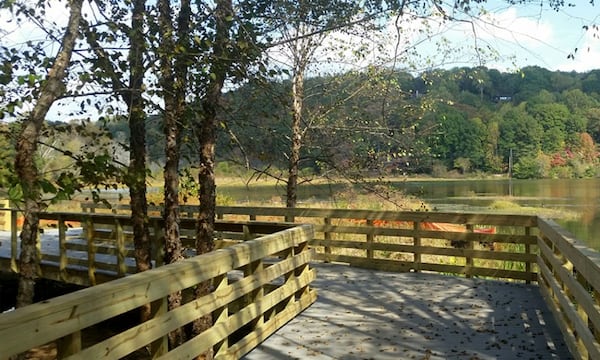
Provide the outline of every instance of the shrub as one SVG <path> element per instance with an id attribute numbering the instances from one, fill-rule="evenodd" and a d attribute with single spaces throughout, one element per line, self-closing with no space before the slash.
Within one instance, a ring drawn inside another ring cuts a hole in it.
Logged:
<path id="1" fill-rule="evenodd" d="M 538 161 L 537 157 L 530 156 L 526 156 L 519 159 L 519 161 L 514 165 L 513 172 L 513 177 L 520 179 L 526 179 L 530 178 L 537 179 L 542 178 L 544 170 L 543 165 Z"/>

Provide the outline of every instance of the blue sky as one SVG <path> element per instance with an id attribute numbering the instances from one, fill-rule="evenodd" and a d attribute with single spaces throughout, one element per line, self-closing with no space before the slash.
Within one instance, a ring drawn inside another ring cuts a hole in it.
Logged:
<path id="1" fill-rule="evenodd" d="M 471 22 L 450 22 L 433 24 L 433 31 L 440 34 L 429 41 L 424 41 L 417 51 L 421 62 L 427 64 L 429 57 L 433 58 L 438 57 L 440 61 L 430 61 L 429 66 L 442 66 L 448 68 L 459 66 L 473 66 L 482 65 L 504 71 L 515 71 L 525 66 L 536 65 L 552 70 L 573 71 L 584 72 L 600 68 L 600 31 L 585 31 L 582 26 L 600 24 L 600 2 L 594 6 L 587 0 L 569 0 L 577 3 L 574 7 L 566 6 L 558 11 L 551 9 L 547 4 L 549 0 L 533 0 L 537 4 L 509 5 L 504 0 L 490 0 L 480 6 L 488 12 L 471 19 Z M 6 14 L 0 13 L 0 21 L 3 25 L 0 40 L 3 44 L 21 43 L 30 38 L 41 40 L 46 36 L 31 24 L 21 24 L 9 23 Z M 375 39 L 370 39 L 373 48 L 382 44 L 388 56 L 396 44 L 395 29 L 390 29 L 389 36 L 379 36 Z M 61 0 L 48 12 L 48 18 L 61 23 L 65 23 L 68 15 Z M 402 24 L 414 33 L 404 33 L 400 42 L 418 41 L 418 31 L 423 25 L 409 23 Z M 365 66 L 363 62 L 375 59 L 377 54 L 367 56 L 360 61 L 352 60 L 346 63 L 332 64 L 338 71 L 344 69 L 349 64 L 353 68 Z M 449 49 L 461 49 L 450 54 L 453 58 L 440 54 L 439 49 L 432 45 L 442 37 L 447 38 Z M 479 58 L 472 49 L 475 44 L 484 48 L 489 47 L 497 52 L 496 57 L 485 54 Z M 55 119 L 64 118 L 66 111 L 54 105 L 48 118 Z M 408 62 L 406 58 L 396 62 L 400 70 Z M 54 53 L 58 47 L 54 44 L 49 44 L 47 48 L 50 53 Z M 425 71 L 426 67 L 415 67 L 414 72 Z M 568 59 L 568 54 L 575 54 L 575 59 Z M 450 5 L 454 0 L 446 0 Z M 327 66 L 320 63 L 317 67 Z"/>
<path id="2" fill-rule="evenodd" d="M 311 69 L 314 73 L 343 71 L 364 67 L 372 63 L 389 66 L 416 74 L 434 68 L 472 67 L 481 65 L 503 71 L 514 72 L 521 68 L 534 65 L 553 70 L 585 72 L 600 68 L 600 31 L 594 31 L 591 25 L 600 23 L 600 4 L 591 5 L 588 0 L 579 0 L 576 6 L 565 6 L 557 11 L 550 7 L 547 0 L 530 0 L 528 4 L 510 5 L 504 0 L 490 0 L 473 9 L 470 16 L 453 12 L 453 0 L 444 1 L 446 13 L 463 21 L 444 21 L 439 17 L 431 17 L 426 21 L 411 18 L 410 13 L 406 13 L 399 21 L 392 19 L 384 33 L 363 37 L 340 32 L 332 35 L 320 50 Z M 366 54 L 354 58 L 351 49 L 340 50 L 340 42 L 356 47 L 360 44 L 369 49 Z M 342 58 L 326 66 L 317 60 L 330 58 L 333 53 L 342 53 Z M 273 56 L 285 64 L 284 56 Z M 590 31 L 584 31 L 583 26 L 589 26 Z M 475 52 L 475 47 L 485 49 Z M 575 58 L 568 58 L 571 53 Z"/>
<path id="3" fill-rule="evenodd" d="M 598 24 L 600 20 L 600 4 L 591 5 L 588 0 L 572 0 L 577 6 L 566 6 L 558 11 L 551 9 L 547 4 L 521 5 L 509 5 L 500 1 L 491 1 L 484 6 L 491 12 L 487 17 L 493 19 L 496 25 L 477 23 L 476 30 L 481 40 L 497 50 L 502 57 L 497 61 L 491 61 L 490 66 L 500 68 L 513 66 L 512 62 L 519 67 L 530 65 L 537 65 L 551 70 L 574 71 L 582 72 L 600 68 L 600 32 L 594 32 L 592 28 L 588 32 L 583 29 L 584 25 Z M 576 59 L 567 59 L 568 55 L 573 53 Z"/>
<path id="4" fill-rule="evenodd" d="M 489 0 L 479 6 L 489 11 L 488 15 L 479 16 L 474 21 L 474 26 L 464 23 L 448 23 L 439 28 L 440 31 L 449 30 L 444 35 L 458 46 L 472 47 L 474 42 L 474 28 L 479 46 L 489 46 L 498 52 L 499 59 L 486 59 L 485 65 L 503 70 L 530 65 L 538 65 L 552 70 L 579 71 L 587 71 L 600 67 L 600 32 L 584 31 L 582 26 L 600 23 L 600 3 L 591 6 L 590 0 L 566 0 L 576 4 L 576 6 L 565 6 L 558 11 L 551 9 L 548 4 L 549 0 L 533 0 L 524 5 L 509 5 L 503 0 Z M 7 18 L 0 13 L 0 23 L 4 23 L 3 30 L 8 30 L 9 34 L 1 37 L 2 42 L 22 42 L 28 37 L 43 38 L 44 34 L 36 30 L 32 24 L 22 24 L 18 26 L 6 22 Z M 64 8 L 64 1 L 58 1 L 48 13 L 51 19 L 59 22 L 65 22 L 68 15 Z M 463 56 L 464 64 L 456 64 L 461 66 L 478 65 L 470 57 L 468 53 Z M 574 60 L 566 57 L 577 49 Z M 50 46 L 49 51 L 56 50 L 55 47 Z M 454 0 L 447 0 L 448 5 Z M 429 49 L 422 52 L 436 51 Z"/>

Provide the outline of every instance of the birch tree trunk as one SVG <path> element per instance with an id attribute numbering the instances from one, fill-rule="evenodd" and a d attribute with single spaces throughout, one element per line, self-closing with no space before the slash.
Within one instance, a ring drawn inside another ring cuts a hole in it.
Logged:
<path id="1" fill-rule="evenodd" d="M 298 174 L 299 170 L 300 154 L 302 146 L 302 115 L 304 95 L 304 70 L 299 65 L 294 73 L 292 83 L 292 93 L 293 101 L 291 131 L 291 145 L 289 159 L 288 178 L 286 192 L 286 207 L 291 208 L 296 207 L 297 199 Z M 293 221 L 293 219 L 286 219 L 286 221 Z"/>

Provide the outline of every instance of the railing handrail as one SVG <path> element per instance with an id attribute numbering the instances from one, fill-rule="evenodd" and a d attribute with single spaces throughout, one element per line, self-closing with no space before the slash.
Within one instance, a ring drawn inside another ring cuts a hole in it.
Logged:
<path id="1" fill-rule="evenodd" d="M 322 208 L 308 208 L 298 207 L 294 208 L 253 206 L 217 206 L 215 211 L 217 216 L 228 215 L 246 215 L 286 217 L 312 217 L 348 219 L 372 219 L 392 221 L 399 220 L 425 222 L 429 221 L 462 224 L 479 224 L 484 223 L 490 225 L 506 225 L 508 218 L 513 226 L 536 226 L 537 220 L 537 215 L 509 214 L 502 214 L 492 213 L 484 214 L 476 212 L 449 212 L 427 211 L 411 211 L 348 209 Z M 192 214 L 198 211 L 198 205 L 179 205 L 180 214 Z M 91 209 L 109 209 L 103 203 L 82 203 L 82 210 L 87 211 Z M 130 210 L 130 206 L 126 204 L 112 205 L 112 210 Z M 162 211 L 162 205 L 149 206 L 150 211 Z"/>
<path id="2" fill-rule="evenodd" d="M 230 271 L 308 242 L 314 235 L 312 225 L 301 225 L 283 231 L 195 257 L 92 287 L 40 303 L 35 304 L 1 315 L 0 328 L 0 352 L 4 356 L 10 356 L 69 335 L 145 304 L 164 298 L 170 294 L 193 286 L 199 283 L 225 275 Z M 162 335 L 169 333 L 168 329 Z"/>

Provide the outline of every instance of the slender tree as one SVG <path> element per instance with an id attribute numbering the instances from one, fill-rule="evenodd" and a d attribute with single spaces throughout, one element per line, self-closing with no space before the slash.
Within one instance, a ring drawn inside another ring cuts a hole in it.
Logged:
<path id="1" fill-rule="evenodd" d="M 187 43 L 190 33 L 190 25 L 191 9 L 189 0 L 181 1 L 176 28 L 173 24 L 171 2 L 167 0 L 160 0 L 158 4 L 159 16 L 160 46 L 158 50 L 160 61 L 160 81 L 164 103 L 164 132 L 165 140 L 164 193 L 165 263 L 169 264 L 184 259 L 179 228 L 180 217 L 179 206 L 179 188 L 180 134 L 181 123 L 184 119 L 186 108 L 186 83 L 188 68 L 189 47 Z M 170 347 L 176 347 L 184 341 L 184 334 L 183 329 L 178 329 L 169 335 Z M 181 305 L 182 297 L 181 291 L 170 295 L 168 299 L 169 309 L 173 309 Z"/>
<path id="2" fill-rule="evenodd" d="M 151 269 L 151 246 L 148 226 L 146 190 L 146 176 L 147 172 L 146 159 L 146 103 L 143 96 L 145 85 L 144 78 L 146 71 L 144 57 L 147 52 L 145 32 L 146 0 L 132 0 L 130 12 L 113 7 L 108 7 L 106 3 L 98 3 L 101 13 L 106 19 L 107 31 L 102 33 L 98 31 L 99 27 L 86 22 L 85 37 L 92 54 L 88 61 L 93 71 L 94 78 L 90 79 L 102 87 L 108 87 L 107 93 L 120 99 L 126 105 L 129 134 L 129 165 L 125 171 L 124 182 L 129 187 L 130 195 L 131 215 L 133 226 L 134 253 L 137 272 Z M 122 44 L 118 44 L 116 53 L 109 52 L 106 48 L 114 48 L 117 41 L 126 41 L 129 45 L 126 59 L 121 59 Z M 142 319 L 149 317 L 150 309 L 147 305 L 142 310 Z M 124 14 L 131 14 L 130 26 L 126 26 Z"/>
<path id="3" fill-rule="evenodd" d="M 149 220 L 147 214 L 147 200 L 146 195 L 147 191 L 146 180 L 147 169 L 146 162 L 146 130 L 145 123 L 146 119 L 145 102 L 143 96 L 144 74 L 145 74 L 144 57 L 146 49 L 146 40 L 144 34 L 144 21 L 146 13 L 145 0 L 132 0 L 131 26 L 129 33 L 130 48 L 128 58 L 130 74 L 128 90 L 129 94 L 126 98 L 128 110 L 130 137 L 130 160 L 126 182 L 129 188 L 135 259 L 137 272 L 148 271 L 151 267 L 151 246 L 149 230 Z M 150 318 L 151 312 L 150 304 L 141 307 L 141 321 Z"/>
<path id="4" fill-rule="evenodd" d="M 33 108 L 28 117 L 23 122 L 16 145 L 15 170 L 20 182 L 20 186 L 23 192 L 24 204 L 23 212 L 25 217 L 21 236 L 21 250 L 19 264 L 20 274 L 16 307 L 21 307 L 29 304 L 33 301 L 35 281 L 38 273 L 39 263 L 36 244 L 38 240 L 39 217 L 38 212 L 42 210 L 40 206 L 41 200 L 40 177 L 34 160 L 41 129 L 50 108 L 55 101 L 65 93 L 65 86 L 63 82 L 67 72 L 72 54 L 79 34 L 83 0 L 71 0 L 69 3 L 70 15 L 61 44 L 60 50 L 54 58 L 54 62 L 49 70 L 41 87 Z"/>
<path id="5" fill-rule="evenodd" d="M 196 232 L 196 253 L 202 254 L 212 251 L 214 247 L 214 230 L 216 199 L 215 166 L 216 121 L 222 89 L 231 66 L 230 57 L 227 48 L 231 41 L 230 36 L 231 25 L 234 13 L 231 0 L 217 0 L 214 14 L 215 34 L 210 61 L 210 72 L 208 85 L 204 97 L 201 101 L 202 109 L 201 116 L 195 118 L 197 130 L 197 140 L 199 144 L 199 171 L 198 180 L 200 188 L 199 199 L 199 211 Z M 212 325 L 212 319 L 210 315 L 196 320 L 193 326 L 193 333 L 198 334 Z M 196 297 L 200 297 L 210 292 L 210 283 L 206 282 L 198 285 L 195 291 Z M 212 358 L 212 354 L 206 354 L 206 358 Z"/>

